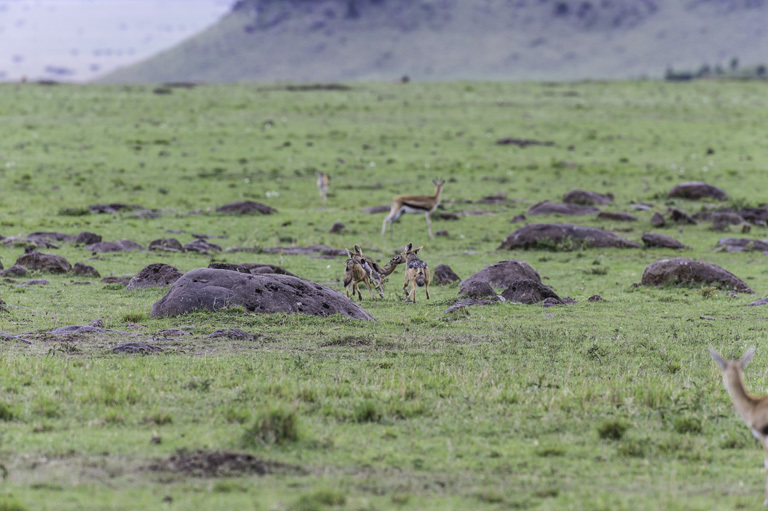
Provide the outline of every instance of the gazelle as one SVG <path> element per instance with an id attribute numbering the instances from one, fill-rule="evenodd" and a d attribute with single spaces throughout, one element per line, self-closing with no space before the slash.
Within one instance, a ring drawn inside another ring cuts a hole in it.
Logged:
<path id="1" fill-rule="evenodd" d="M 750 348 L 737 360 L 726 360 L 713 349 L 708 350 L 722 370 L 723 382 L 731 397 L 737 412 L 750 429 L 752 433 L 761 443 L 765 451 L 766 485 L 766 497 L 763 504 L 768 506 L 768 396 L 754 396 L 747 392 L 743 380 L 743 369 L 752 359 L 755 352 L 754 348 Z"/>
<path id="2" fill-rule="evenodd" d="M 429 299 L 429 289 L 430 273 L 427 264 L 419 259 L 417 255 L 423 247 L 413 249 L 412 243 L 408 243 L 401 255 L 405 260 L 406 265 L 405 276 L 405 281 L 403 290 L 407 297 L 406 301 L 416 302 L 416 287 L 426 287 L 426 298 Z M 412 285 L 410 293 L 406 290 L 409 283 Z"/>
<path id="3" fill-rule="evenodd" d="M 435 187 L 435 191 L 434 195 L 399 195 L 393 198 L 390 212 L 384 220 L 382 227 L 382 236 L 385 234 L 387 221 L 390 225 L 390 235 L 392 235 L 393 227 L 391 225 L 405 213 L 424 213 L 428 229 L 429 237 L 433 237 L 431 229 L 431 215 L 440 203 L 444 180 L 433 180 Z"/>
<path id="4" fill-rule="evenodd" d="M 322 201 L 325 203 L 327 198 L 327 193 L 329 186 L 329 176 L 323 172 L 317 171 L 317 187 Z"/>
<path id="5" fill-rule="evenodd" d="M 362 301 L 362 296 L 358 286 L 359 282 L 365 282 L 372 300 L 374 297 L 371 289 L 370 280 L 371 270 L 364 267 L 368 265 L 364 260 L 361 250 L 358 254 L 359 247 L 356 246 L 356 253 L 352 253 L 348 249 L 346 250 L 349 257 L 346 261 L 345 266 L 345 270 L 344 285 L 348 299 L 349 297 L 349 288 L 351 285 L 353 298 L 356 290 L 360 301 Z M 378 288 L 376 289 L 383 299 L 383 292 Z"/>

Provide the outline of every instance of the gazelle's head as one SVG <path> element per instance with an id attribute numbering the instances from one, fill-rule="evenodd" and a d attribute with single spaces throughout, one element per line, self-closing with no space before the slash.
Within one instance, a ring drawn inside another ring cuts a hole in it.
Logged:
<path id="1" fill-rule="evenodd" d="M 744 353 L 740 359 L 724 359 L 718 352 L 711 348 L 710 347 L 709 353 L 719 365 L 722 371 L 724 381 L 727 387 L 729 382 L 737 378 L 742 379 L 743 370 L 752 359 L 755 353 L 755 348 L 750 348 Z"/>

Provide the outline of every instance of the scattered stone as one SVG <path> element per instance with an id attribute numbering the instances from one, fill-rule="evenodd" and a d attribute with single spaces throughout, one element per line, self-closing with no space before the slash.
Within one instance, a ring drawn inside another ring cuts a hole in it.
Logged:
<path id="1" fill-rule="evenodd" d="M 259 213 L 267 215 L 268 214 L 276 213 L 277 211 L 269 206 L 251 201 L 239 201 L 235 202 L 232 202 L 216 208 L 216 211 L 223 213 L 234 214 L 246 214 Z"/>
<path id="2" fill-rule="evenodd" d="M 498 194 L 484 197 L 478 200 L 477 203 L 492 204 L 505 203 L 510 201 L 504 195 Z"/>
<path id="3" fill-rule="evenodd" d="M 158 210 L 145 209 L 129 214 L 132 216 L 144 219 L 155 219 L 160 218 L 160 214 Z"/>
<path id="4" fill-rule="evenodd" d="M 42 238 L 32 239 L 25 237 L 16 237 L 13 236 L 2 239 L 3 246 L 23 247 L 27 250 L 36 248 L 45 249 L 59 249 L 58 245 Z"/>
<path id="5" fill-rule="evenodd" d="M 186 244 L 182 247 L 183 251 L 188 252 L 196 252 L 204 254 L 209 254 L 213 252 L 221 252 L 222 248 L 218 245 L 207 241 L 203 239 L 198 239 Z"/>
<path id="6" fill-rule="evenodd" d="M 439 212 L 431 217 L 434 219 L 449 221 L 458 221 L 460 218 L 458 214 L 457 213 L 449 212 Z"/>
<path id="7" fill-rule="evenodd" d="M 680 258 L 659 260 L 651 264 L 644 271 L 641 282 L 642 285 L 689 284 L 712 284 L 724 288 L 728 288 L 747 293 L 755 293 L 744 281 L 717 265 Z"/>
<path id="8" fill-rule="evenodd" d="M 673 207 L 669 207 L 668 212 L 670 215 L 670 220 L 678 224 L 686 224 L 695 225 L 697 224 L 696 220 L 683 211 L 677 208 Z"/>
<path id="9" fill-rule="evenodd" d="M 22 286 L 43 285 L 47 285 L 51 284 L 47 280 L 43 279 L 33 279 L 27 281 L 20 284 L 18 284 Z"/>
<path id="10" fill-rule="evenodd" d="M 184 274 L 171 265 L 160 263 L 155 263 L 149 265 L 140 271 L 138 274 L 131 278 L 127 285 L 126 290 L 130 290 L 157 287 L 164 287 L 172 285 L 175 282 Z"/>
<path id="11" fill-rule="evenodd" d="M 563 203 L 586 205 L 607 205 L 612 203 L 614 199 L 614 194 L 603 194 L 596 192 L 576 189 L 568 192 L 563 196 Z"/>
<path id="12" fill-rule="evenodd" d="M 90 232 L 84 231 L 75 236 L 75 240 L 74 240 L 76 244 L 81 245 L 89 245 L 101 242 L 102 240 L 102 236 Z"/>
<path id="13" fill-rule="evenodd" d="M 737 213 L 748 222 L 754 225 L 764 226 L 768 224 L 768 208 L 764 207 L 757 208 L 744 208 Z"/>
<path id="14" fill-rule="evenodd" d="M 345 229 L 345 225 L 343 223 L 339 222 L 335 222 L 330 229 L 329 232 L 335 234 L 341 233 Z"/>
<path id="15" fill-rule="evenodd" d="M 433 269 L 430 283 L 437 285 L 446 285 L 451 283 L 460 281 L 461 280 L 458 275 L 454 273 L 450 266 L 443 264 L 441 264 Z"/>
<path id="16" fill-rule="evenodd" d="M 666 223 L 665 219 L 664 218 L 660 213 L 656 212 L 651 216 L 650 223 L 655 227 L 663 227 Z"/>
<path id="17" fill-rule="evenodd" d="M 465 316 L 469 316 L 469 313 L 466 309 L 471 306 L 477 306 L 497 304 L 501 301 L 498 297 L 494 299 L 460 298 L 455 303 L 443 312 L 447 314 L 455 314 L 459 313 Z"/>
<path id="18" fill-rule="evenodd" d="M 342 314 L 357 319 L 374 320 L 373 316 L 339 292 L 312 282 L 289 276 L 276 274 L 254 275 L 227 270 L 201 268 L 189 272 L 176 281 L 166 295 L 152 306 L 151 317 L 175 316 L 200 309 L 214 310 L 229 306 L 242 306 L 246 311 L 262 313 L 299 313 L 323 316 Z"/>
<path id="19" fill-rule="evenodd" d="M 243 330 L 235 328 L 230 328 L 228 329 L 219 329 L 215 331 L 208 335 L 208 338 L 212 338 L 225 337 L 234 340 L 240 340 L 251 341 L 255 339 L 255 337 L 247 332 Z"/>
<path id="20" fill-rule="evenodd" d="M 523 148 L 530 146 L 553 146 L 555 142 L 551 141 L 544 141 L 528 139 L 511 138 L 504 138 L 496 140 L 496 145 L 514 145 L 518 147 Z"/>
<path id="21" fill-rule="evenodd" d="M 701 211 L 694 214 L 693 218 L 698 221 L 711 221 L 715 224 L 738 225 L 745 223 L 745 219 L 739 214 L 729 211 Z"/>
<path id="22" fill-rule="evenodd" d="M 652 204 L 638 203 L 630 205 L 630 209 L 634 210 L 645 211 L 650 211 L 652 208 Z"/>
<path id="23" fill-rule="evenodd" d="M 133 336 L 138 334 L 102 328 L 101 326 L 85 325 L 71 325 L 57 328 L 48 331 L 49 334 L 58 335 L 66 335 L 90 333 L 108 333 Z"/>
<path id="24" fill-rule="evenodd" d="M 764 240 L 751 239 L 747 238 L 723 238 L 718 241 L 717 247 L 728 252 L 755 251 L 768 252 L 768 241 Z"/>
<path id="25" fill-rule="evenodd" d="M 502 296 L 508 301 L 528 304 L 532 304 L 540 302 L 547 298 L 553 298 L 559 301 L 560 298 L 552 289 L 538 281 L 530 279 L 523 279 L 515 282 L 502 293 Z"/>
<path id="26" fill-rule="evenodd" d="M 637 221 L 637 217 L 634 216 L 625 212 L 600 212 L 597 216 L 598 218 L 603 219 L 617 221 Z"/>
<path id="27" fill-rule="evenodd" d="M 511 223 L 519 223 L 523 222 L 527 220 L 526 216 L 523 214 L 522 214 L 514 216 L 511 220 Z"/>
<path id="28" fill-rule="evenodd" d="M 144 247 L 128 239 L 122 239 L 118 241 L 104 241 L 91 244 L 86 246 L 85 248 L 95 254 L 98 253 L 104 253 L 126 251 L 143 250 Z"/>
<path id="29" fill-rule="evenodd" d="M 701 317 L 700 315 L 700 319 L 712 321 L 714 321 L 715 318 L 714 317 L 702 315 Z"/>
<path id="30" fill-rule="evenodd" d="M 766 297 L 761 299 L 760 299 L 748 304 L 750 306 L 759 306 L 768 305 L 768 297 Z"/>
<path id="31" fill-rule="evenodd" d="M 449 237 L 449 232 L 446 230 L 440 230 L 435 232 L 435 236 L 444 237 Z"/>
<path id="32" fill-rule="evenodd" d="M 193 335 L 186 331 L 179 329 L 163 329 L 158 332 L 158 335 L 165 337 L 179 337 Z"/>
<path id="33" fill-rule="evenodd" d="M 14 264 L 23 266 L 30 270 L 51 273 L 64 273 L 69 272 L 72 268 L 70 263 L 63 257 L 58 255 L 41 253 L 35 250 L 31 250 L 18 258 Z"/>
<path id="34" fill-rule="evenodd" d="M 181 243 L 177 239 L 173 238 L 163 238 L 151 241 L 148 247 L 149 251 L 160 251 L 181 252 L 183 249 Z"/>
<path id="35" fill-rule="evenodd" d="M 526 262 L 519 260 L 505 260 L 485 267 L 460 283 L 460 289 L 459 294 L 463 294 L 462 290 L 473 285 L 474 282 L 484 282 L 495 288 L 501 289 L 505 289 L 509 287 L 518 280 L 529 279 L 540 283 L 541 279 L 538 273 L 529 266 Z"/>
<path id="36" fill-rule="evenodd" d="M 593 295 L 588 298 L 588 302 L 595 302 L 602 301 L 604 300 L 602 296 L 598 295 Z"/>
<path id="37" fill-rule="evenodd" d="M 640 248 L 639 244 L 628 240 L 611 232 L 595 228 L 556 223 L 548 224 L 533 224 L 521 227 L 512 233 L 504 240 L 498 249 L 514 249 L 545 248 L 556 249 L 560 245 L 564 245 L 563 249 L 568 249 L 567 242 L 575 242 L 584 246 L 605 248 L 609 247 L 624 248 Z"/>
<path id="38" fill-rule="evenodd" d="M 281 274 L 295 277 L 297 276 L 281 267 L 275 265 L 258 263 L 241 263 L 237 264 L 229 263 L 211 263 L 207 268 L 229 270 L 249 274 Z"/>
<path id="39" fill-rule="evenodd" d="M 705 198 L 709 198 L 717 200 L 725 200 L 728 198 L 726 193 L 722 190 L 716 187 L 700 182 L 685 182 L 677 185 L 668 193 L 668 197 L 673 198 L 680 198 L 694 200 L 699 200 Z"/>
<path id="40" fill-rule="evenodd" d="M 83 276 L 96 278 L 100 278 L 100 273 L 92 266 L 86 265 L 80 262 L 76 262 L 72 270 L 73 274 L 79 276 Z"/>
<path id="41" fill-rule="evenodd" d="M 305 247 L 281 247 L 267 248 L 263 249 L 263 253 L 280 253 L 286 255 L 307 255 L 320 254 L 326 256 L 347 256 L 346 250 L 334 248 L 323 245 L 313 245 Z"/>
<path id="42" fill-rule="evenodd" d="M 546 297 L 541 303 L 542 307 L 548 308 L 549 307 L 558 306 L 567 304 L 558 298 L 550 297 Z"/>
<path id="43" fill-rule="evenodd" d="M 377 214 L 386 212 L 389 213 L 391 209 L 391 208 L 390 204 L 385 206 L 377 206 L 366 208 L 362 210 L 364 213 L 373 214 Z"/>
<path id="44" fill-rule="evenodd" d="M 553 203 L 548 201 L 544 201 L 534 205 L 529 208 L 528 213 L 532 215 L 542 215 L 549 214 L 571 216 L 581 216 L 598 213 L 600 211 L 598 208 L 591 206 L 585 206 L 574 204 Z"/>
<path id="45" fill-rule="evenodd" d="M 125 275 L 120 277 L 116 276 L 105 277 L 100 280 L 101 283 L 108 284 L 118 284 L 127 285 L 130 281 L 134 275 Z"/>
<path id="46" fill-rule="evenodd" d="M 686 248 L 682 243 L 672 237 L 656 233 L 647 233 L 642 235 L 641 239 L 642 239 L 644 245 L 648 248 L 659 248 L 682 249 Z"/>
<path id="47" fill-rule="evenodd" d="M 228 239 L 228 235 L 224 234 L 220 235 L 213 235 L 198 233 L 191 233 L 192 236 L 199 239 Z"/>
<path id="48" fill-rule="evenodd" d="M 162 348 L 142 342 L 125 342 L 116 346 L 111 350 L 117 353 L 141 354 L 158 353 L 163 351 Z"/>
<path id="49" fill-rule="evenodd" d="M 9 268 L 3 271 L 0 271 L 0 276 L 7 277 L 18 277 L 25 276 L 27 272 L 27 268 L 24 266 L 15 264 Z"/>

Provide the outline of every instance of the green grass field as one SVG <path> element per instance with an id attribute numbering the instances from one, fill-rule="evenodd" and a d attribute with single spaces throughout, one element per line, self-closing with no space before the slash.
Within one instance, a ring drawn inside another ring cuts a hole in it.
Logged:
<path id="1" fill-rule="evenodd" d="M 452 509 L 755 509 L 763 500 L 762 450 L 736 416 L 707 347 L 735 357 L 753 345 L 758 353 L 746 372 L 748 388 L 760 393 L 768 365 L 766 310 L 745 305 L 768 294 L 768 259 L 759 252 L 728 253 L 714 250 L 720 237 L 766 237 L 760 226 L 748 233 L 712 231 L 710 222 L 654 229 L 649 217 L 673 204 L 691 214 L 703 208 L 755 206 L 764 202 L 768 100 L 762 83 L 582 83 L 560 84 L 364 84 L 345 90 L 297 90 L 265 85 L 203 86 L 157 94 L 152 87 L 0 85 L 0 235 L 21 237 L 35 231 L 96 232 L 108 241 L 127 238 L 146 246 L 157 238 L 174 237 L 187 244 L 199 232 L 226 249 L 321 244 L 342 249 L 357 244 L 383 263 L 407 242 L 425 246 L 420 255 L 432 267 L 446 263 L 463 278 L 501 259 L 524 259 L 559 294 L 579 303 L 554 308 L 506 303 L 470 308 L 467 316 L 443 313 L 457 298 L 458 286 L 431 286 L 432 300 L 404 303 L 401 269 L 389 278 L 384 299 L 362 301 L 376 322 L 297 315 L 258 315 L 237 308 L 162 319 L 149 318 L 149 310 L 168 289 L 135 290 L 70 275 L 35 274 L 1 281 L 0 331 L 30 340 L 0 340 L 0 510 L 83 509 L 441 510 Z M 653 205 L 631 224 L 586 217 L 528 217 L 527 222 L 564 222 L 613 230 L 635 242 L 649 230 L 673 236 L 691 248 L 683 252 L 659 249 L 497 250 L 505 236 L 521 225 L 509 221 L 541 200 L 557 201 L 571 188 L 615 193 L 616 201 L 604 211 L 627 211 L 634 202 Z M 340 290 L 345 260 L 240 251 L 210 255 L 142 251 L 93 255 L 82 247 L 64 243 L 43 251 L 94 266 L 103 276 L 132 274 L 157 261 L 188 271 L 216 262 L 277 263 L 298 276 Z M 733 296 L 714 287 L 635 287 L 648 263 L 677 255 L 720 265 L 747 282 L 757 294 Z M 433 230 L 449 233 L 429 240 L 423 216 L 406 215 L 394 225 L 394 237 L 379 236 L 384 213 L 369 215 L 362 209 L 388 204 L 396 193 L 432 193 L 432 178 L 446 178 L 442 211 L 459 214 L 459 221 L 433 220 Z M 667 192 L 679 182 L 699 180 L 723 188 L 731 198 L 723 204 L 666 199 Z M 230 216 L 214 208 L 238 200 L 255 200 L 279 211 L 269 216 Z M 49 329 L 102 319 L 105 327 L 137 334 L 51 335 Z M 87 212 L 87 205 L 117 202 L 156 210 L 157 218 Z M 147 341 L 165 350 L 150 356 L 115 354 L 110 348 L 127 340 Z M 206 337 L 217 328 L 242 328 L 257 337 L 253 342 Z M 0 244 L 0 258 L 7 269 L 25 251 L 22 243 Z M 314 183 L 317 169 L 332 176 L 328 203 L 321 203 Z M 494 142 L 507 137 L 553 142 L 552 146 L 505 147 Z M 484 205 L 479 198 L 503 193 L 509 201 Z M 168 338 L 161 330 L 180 327 L 193 335 Z M 20 286 L 26 279 L 49 279 L 49 286 Z M 334 221 L 346 224 L 342 234 L 328 233 Z"/>

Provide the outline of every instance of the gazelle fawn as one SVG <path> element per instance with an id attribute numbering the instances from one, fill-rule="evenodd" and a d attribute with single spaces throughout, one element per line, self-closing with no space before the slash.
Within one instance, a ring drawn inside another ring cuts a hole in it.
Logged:
<path id="1" fill-rule="evenodd" d="M 393 222 L 400 218 L 405 213 L 424 213 L 427 225 L 429 237 L 433 237 L 431 229 L 431 215 L 440 203 L 444 180 L 433 180 L 435 187 L 435 191 L 434 195 L 399 195 L 393 198 L 390 212 L 384 220 L 382 226 L 382 236 L 385 234 L 387 221 L 390 225 L 390 236 L 392 235 L 393 227 Z"/>
<path id="2" fill-rule="evenodd" d="M 418 253 L 423 247 L 413 249 L 412 243 L 408 243 L 401 255 L 405 260 L 406 266 L 403 290 L 407 297 L 406 301 L 416 302 L 416 287 L 425 287 L 426 294 L 426 298 L 429 299 L 429 290 L 430 272 L 426 263 L 418 258 Z M 410 294 L 407 290 L 409 282 L 411 286 Z"/>
<path id="3" fill-rule="evenodd" d="M 325 203 L 327 198 L 327 194 L 329 186 L 329 176 L 323 172 L 317 171 L 317 186 L 320 196 L 321 200 Z"/>
<path id="4" fill-rule="evenodd" d="M 356 291 L 360 301 L 362 301 L 362 297 L 358 284 L 363 281 L 368 289 L 372 300 L 373 294 L 371 289 L 369 273 L 364 267 L 360 256 L 351 252 L 347 249 L 348 258 L 345 263 L 345 274 L 343 282 L 347 297 L 349 298 L 349 287 L 352 286 L 352 297 L 354 297 Z"/>
<path id="5" fill-rule="evenodd" d="M 765 452 L 766 484 L 766 496 L 763 504 L 768 506 L 768 396 L 753 396 L 746 390 L 743 380 L 743 369 L 753 358 L 755 351 L 753 347 L 744 353 L 739 360 L 726 360 L 713 349 L 709 350 L 711 355 L 719 365 L 722 371 L 723 382 L 730 395 L 737 413 L 750 429 L 752 433 L 761 443 Z"/>

